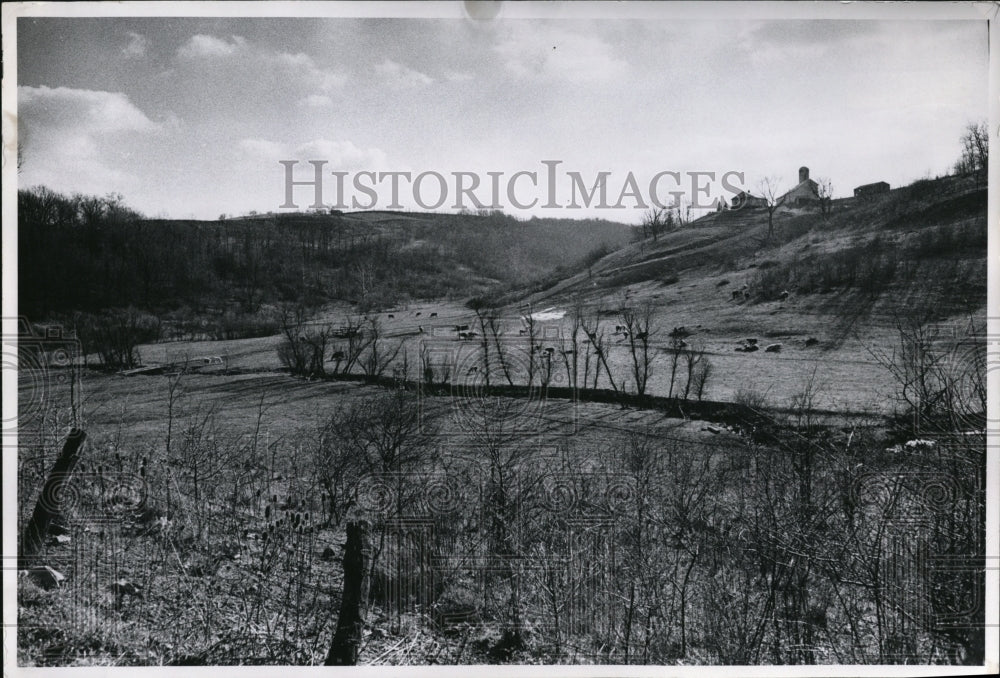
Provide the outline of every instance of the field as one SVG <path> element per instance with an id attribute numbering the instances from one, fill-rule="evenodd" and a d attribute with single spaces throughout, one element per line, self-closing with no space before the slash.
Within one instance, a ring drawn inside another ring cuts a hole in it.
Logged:
<path id="1" fill-rule="evenodd" d="M 259 314 L 275 324 L 260 336 L 214 340 L 190 318 L 131 311 L 65 326 L 67 340 L 23 355 L 18 470 L 19 530 L 49 498 L 42 489 L 71 425 L 87 433 L 76 474 L 59 489 L 59 516 L 19 581 L 19 662 L 33 665 L 322 664 L 344 650 L 360 664 L 543 663 L 675 664 L 976 663 L 982 658 L 981 609 L 968 607 L 982 572 L 971 566 L 983 543 L 985 435 L 981 329 L 985 299 L 967 277 L 980 269 L 979 228 L 986 222 L 954 205 L 930 221 L 906 221 L 929 210 L 889 197 L 875 206 L 849 208 L 828 217 L 794 212 L 779 215 L 775 239 L 765 239 L 761 214 L 714 215 L 655 241 L 637 241 L 554 276 L 470 298 L 449 295 L 364 309 L 356 302 L 328 300 L 309 306 L 262 299 Z M 975 198 L 980 192 L 945 181 L 937 201 Z M 359 614 L 364 627 L 343 650 L 341 620 Z M 890 245 L 872 246 L 872 222 Z"/>

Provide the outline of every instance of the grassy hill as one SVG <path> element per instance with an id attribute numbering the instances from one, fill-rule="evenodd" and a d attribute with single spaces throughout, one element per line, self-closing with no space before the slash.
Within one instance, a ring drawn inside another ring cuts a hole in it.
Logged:
<path id="1" fill-rule="evenodd" d="M 763 303 L 777 300 L 785 290 L 815 311 L 837 317 L 866 307 L 868 313 L 934 312 L 942 316 L 979 310 L 986 302 L 986 189 L 971 179 L 948 177 L 918 182 L 860 203 L 852 199 L 835 201 L 830 214 L 801 210 L 779 210 L 775 215 L 775 233 L 768 239 L 766 209 L 749 209 L 715 213 L 690 223 L 689 227 L 629 245 L 560 280 L 549 280 L 549 287 L 527 294 L 527 300 L 537 304 L 574 299 L 601 300 L 618 295 L 638 299 L 673 299 L 685 305 L 714 308 L 720 299 L 732 301 L 732 290 L 746 287 L 748 303 L 740 302 L 741 315 Z"/>

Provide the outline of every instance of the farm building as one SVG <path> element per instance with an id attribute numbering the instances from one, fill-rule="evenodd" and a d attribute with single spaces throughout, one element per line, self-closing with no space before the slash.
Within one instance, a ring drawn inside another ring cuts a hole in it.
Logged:
<path id="1" fill-rule="evenodd" d="M 819 200 L 818 186 L 817 182 L 809 178 L 809 168 L 804 166 L 799 169 L 799 183 L 780 198 L 780 202 L 783 206 L 790 207 L 810 206 L 818 204 Z"/>
<path id="2" fill-rule="evenodd" d="M 854 190 L 854 196 L 857 198 L 865 198 L 889 192 L 891 186 L 887 183 L 882 181 L 856 187 Z"/>
<path id="3" fill-rule="evenodd" d="M 731 207 L 733 209 L 739 209 L 745 207 L 751 208 L 766 207 L 768 202 L 762 197 L 755 196 L 746 191 L 741 191 L 732 198 Z"/>

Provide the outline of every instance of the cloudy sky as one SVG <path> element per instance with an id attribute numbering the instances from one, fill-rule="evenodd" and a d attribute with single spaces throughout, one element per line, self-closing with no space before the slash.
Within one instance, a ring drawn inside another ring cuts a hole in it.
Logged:
<path id="1" fill-rule="evenodd" d="M 832 21 L 528 20 L 111 18 L 35 19 L 18 20 L 18 110 L 23 147 L 20 186 L 43 184 L 63 192 L 122 193 L 129 204 L 151 216 L 215 218 L 221 213 L 276 210 L 284 198 L 282 159 L 326 159 L 331 170 L 544 172 L 541 160 L 562 160 L 562 168 L 593 178 L 601 170 L 647 178 L 661 171 L 744 171 L 748 185 L 769 174 L 791 185 L 801 164 L 832 180 L 837 195 L 847 195 L 855 185 L 884 179 L 894 185 L 946 172 L 956 159 L 964 125 L 987 117 L 987 31 L 985 21 Z M 599 215 L 634 222 L 638 211 L 627 208 Z M 538 210 L 531 213 L 575 217 L 599 212 Z"/>

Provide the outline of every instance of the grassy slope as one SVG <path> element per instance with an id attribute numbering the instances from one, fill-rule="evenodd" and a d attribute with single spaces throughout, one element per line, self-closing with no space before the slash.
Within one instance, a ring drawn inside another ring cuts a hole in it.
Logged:
<path id="1" fill-rule="evenodd" d="M 767 212 L 759 210 L 714 214 L 693 223 L 689 228 L 612 252 L 589 268 L 525 299 L 534 307 L 568 309 L 575 303 L 609 310 L 651 302 L 656 308 L 656 325 L 666 330 L 680 325 L 695 330 L 695 340 L 710 351 L 717 370 L 710 397 L 726 400 L 743 386 L 766 392 L 783 404 L 815 371 L 827 405 L 840 408 L 882 410 L 887 407 L 886 376 L 870 352 L 892 349 L 897 318 L 912 316 L 928 321 L 967 324 L 970 317 L 983 318 L 986 303 L 985 278 L 986 191 L 967 180 L 948 178 L 903 188 L 868 203 L 839 203 L 828 218 L 814 212 L 785 211 L 775 214 L 775 236 L 767 240 Z M 884 285 L 877 277 L 869 287 L 844 285 L 798 292 L 791 274 L 788 299 L 780 302 L 772 290 L 762 289 L 772 272 L 790 270 L 801 276 L 837 257 L 850 261 L 867 257 L 877 236 L 883 258 L 899 259 Z M 783 344 L 781 354 L 735 354 L 734 346 L 746 336 Z M 733 301 L 732 290 L 748 285 L 751 301 Z M 959 235 L 951 241 L 941 241 L 940 231 L 956 230 Z M 804 346 L 809 336 L 820 340 L 817 346 Z M 651 388 L 662 387 L 662 377 L 651 381 Z"/>
<path id="2" fill-rule="evenodd" d="M 812 376 L 821 387 L 819 405 L 840 410 L 883 412 L 891 407 L 888 376 L 871 352 L 891 351 L 896 341 L 895 324 L 898 315 L 933 313 L 929 320 L 967 323 L 969 316 L 981 317 L 985 306 L 985 256 L 978 244 L 933 249 L 928 256 L 911 254 L 921 238 L 945 228 L 958 228 L 967 245 L 971 235 L 985 234 L 985 192 L 952 178 L 922 186 L 900 189 L 871 203 L 837 206 L 832 216 L 793 212 L 777 213 L 774 239 L 766 240 L 766 214 L 759 210 L 712 215 L 657 240 L 627 245 L 544 291 L 532 294 L 504 309 L 506 334 L 517 335 L 519 311 L 528 303 L 535 309 L 569 310 L 575 303 L 607 310 L 649 302 L 656 306 L 656 325 L 663 330 L 653 345 L 666 346 L 665 332 L 679 325 L 694 331 L 692 342 L 708 351 L 715 367 L 705 398 L 730 401 L 747 388 L 765 393 L 782 407 Z M 869 290 L 842 286 L 801 293 L 789 284 L 790 297 L 784 302 L 762 293 L 761 277 L 803 262 L 806 274 L 818 268 L 809 262 L 851 256 L 877 235 L 885 252 L 898 254 L 902 267 L 893 280 Z M 470 343 L 455 340 L 453 325 L 474 323 L 474 315 L 458 300 L 403 304 L 378 314 L 388 338 L 410 347 L 410 368 L 416 378 L 418 342 L 431 340 L 452 352 L 471 351 Z M 226 355 L 230 370 L 281 370 L 275 351 L 278 336 L 231 341 L 162 343 L 141 347 L 146 364 L 210 355 Z M 759 338 L 761 344 L 782 343 L 782 353 L 736 353 L 734 347 L 745 337 Z M 664 362 L 658 364 L 650 381 L 650 393 L 665 395 L 670 376 Z M 339 325 L 350 306 L 332 303 L 315 320 Z M 612 341 L 612 369 L 627 370 L 627 356 L 623 340 Z M 733 302 L 732 290 L 750 284 L 751 301 Z M 565 337 L 569 332 L 568 319 L 546 323 Z M 808 338 L 818 339 L 818 345 L 805 346 Z M 615 318 L 605 320 L 613 329 Z"/>

